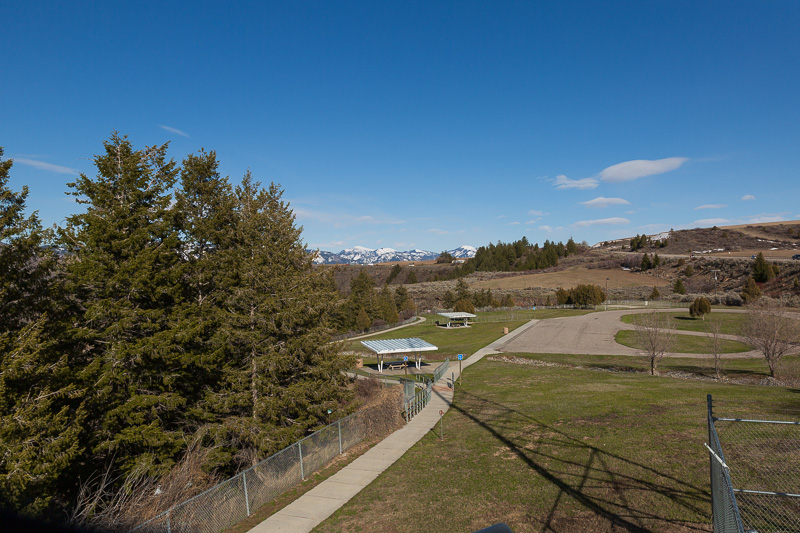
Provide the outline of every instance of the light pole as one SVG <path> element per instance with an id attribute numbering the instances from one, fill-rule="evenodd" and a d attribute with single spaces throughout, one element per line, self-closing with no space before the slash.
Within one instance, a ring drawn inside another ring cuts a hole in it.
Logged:
<path id="1" fill-rule="evenodd" d="M 607 310 L 608 302 L 608 285 L 609 277 L 606 277 L 606 299 L 605 310 Z"/>

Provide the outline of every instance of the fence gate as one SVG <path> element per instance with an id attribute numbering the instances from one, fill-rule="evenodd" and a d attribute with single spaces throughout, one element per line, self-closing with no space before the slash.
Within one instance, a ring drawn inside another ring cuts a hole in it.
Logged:
<path id="1" fill-rule="evenodd" d="M 709 440 L 706 446 L 709 452 L 714 532 L 725 533 L 779 533 L 800 531 L 800 422 L 718 417 L 714 416 L 712 396 L 707 395 L 707 408 Z"/>

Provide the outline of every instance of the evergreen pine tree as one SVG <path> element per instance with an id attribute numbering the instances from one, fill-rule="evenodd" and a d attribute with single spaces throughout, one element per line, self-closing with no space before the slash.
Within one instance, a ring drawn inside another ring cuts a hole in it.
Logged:
<path id="1" fill-rule="evenodd" d="M 17 193 L 7 188 L 12 161 L 2 161 L 3 150 L 0 146 L 0 444 L 0 502 L 19 513 L 47 519 L 46 511 L 64 510 L 73 494 L 76 458 L 83 452 L 79 438 L 85 413 L 80 408 L 80 392 L 61 346 L 56 340 L 62 330 L 60 316 L 64 307 L 54 270 L 54 259 L 45 246 L 48 235 L 42 229 L 36 214 L 24 217 L 28 187 Z"/>
<path id="2" fill-rule="evenodd" d="M 649 270 L 651 268 L 652 264 L 649 256 L 647 253 L 643 254 L 642 259 L 640 265 L 640 269 L 643 271 Z"/>
<path id="3" fill-rule="evenodd" d="M 369 329 L 372 322 L 367 314 L 365 309 L 362 306 L 359 310 L 356 320 L 356 326 L 359 331 L 365 331 Z"/>
<path id="4" fill-rule="evenodd" d="M 685 295 L 686 293 L 686 289 L 682 280 L 682 279 L 678 278 L 675 282 L 674 285 L 674 289 L 673 287 L 674 292 L 678 294 Z"/>
<path id="5" fill-rule="evenodd" d="M 169 192 L 177 177 L 176 165 L 166 157 L 167 144 L 135 151 L 127 138 L 114 133 L 104 144 L 104 153 L 93 158 L 98 173 L 94 179 L 82 174 L 70 185 L 78 202 L 88 207 L 84 213 L 69 217 L 61 240 L 70 252 L 66 274 L 67 286 L 82 307 L 69 333 L 73 348 L 73 359 L 81 368 L 80 376 L 86 388 L 84 407 L 91 417 L 86 424 L 87 445 L 98 463 L 114 460 L 124 473 L 145 459 L 152 465 L 151 473 L 158 473 L 169 467 L 183 448 L 186 428 L 186 391 L 197 387 L 191 362 L 184 358 L 173 342 L 175 331 L 171 312 L 179 299 L 178 270 L 181 249 Z"/>
<path id="6" fill-rule="evenodd" d="M 312 255 L 307 253 L 301 238 L 302 228 L 295 226 L 295 217 L 288 204 L 282 199 L 283 191 L 274 183 L 264 190 L 247 172 L 235 191 L 237 220 L 234 228 L 231 268 L 237 279 L 224 304 L 228 314 L 223 332 L 231 349 L 221 404 L 226 410 L 221 415 L 225 442 L 237 442 L 239 448 L 248 448 L 263 456 L 289 444 L 327 420 L 327 410 L 350 398 L 343 371 L 353 363 L 352 359 L 342 355 L 338 345 L 329 343 L 328 313 L 339 296 L 328 270 L 314 268 Z"/>
<path id="7" fill-rule="evenodd" d="M 410 284 L 414 284 L 418 282 L 417 277 L 414 271 L 410 270 L 406 278 L 406 283 Z"/>
<path id="8" fill-rule="evenodd" d="M 761 293 L 760 289 L 756 283 L 752 276 L 748 276 L 745 283 L 741 296 L 745 303 L 751 303 L 760 297 Z"/>
<path id="9" fill-rule="evenodd" d="M 757 282 L 765 282 L 774 278 L 775 274 L 770 265 L 765 259 L 762 252 L 759 252 L 752 266 L 752 273 L 753 279 Z"/>
<path id="10" fill-rule="evenodd" d="M 653 289 L 650 294 L 649 299 L 652 300 L 656 300 L 660 298 L 660 292 L 657 287 L 654 286 Z"/>

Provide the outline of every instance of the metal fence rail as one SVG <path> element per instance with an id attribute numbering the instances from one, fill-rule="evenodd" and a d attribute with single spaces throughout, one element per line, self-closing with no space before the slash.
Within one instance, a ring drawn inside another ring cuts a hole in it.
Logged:
<path id="1" fill-rule="evenodd" d="M 217 533 L 243 520 L 264 504 L 270 501 L 323 467 L 336 457 L 368 436 L 369 430 L 365 411 L 360 411 L 325 427 L 273 455 L 254 466 L 192 498 L 173 507 L 131 530 L 140 533 Z"/>
<path id="2" fill-rule="evenodd" d="M 404 416 L 407 423 L 427 405 L 431 398 L 432 392 L 432 381 L 425 380 L 420 388 L 414 396 L 404 401 Z"/>
<path id="3" fill-rule="evenodd" d="M 442 364 L 434 370 L 433 375 L 433 383 L 437 383 L 444 374 L 447 370 L 449 365 L 449 358 L 446 358 Z"/>
<path id="4" fill-rule="evenodd" d="M 800 531 L 800 422 L 717 417 L 713 415 L 712 397 L 708 395 L 709 444 L 712 486 L 712 507 L 715 532 L 743 532 L 776 533 Z"/>

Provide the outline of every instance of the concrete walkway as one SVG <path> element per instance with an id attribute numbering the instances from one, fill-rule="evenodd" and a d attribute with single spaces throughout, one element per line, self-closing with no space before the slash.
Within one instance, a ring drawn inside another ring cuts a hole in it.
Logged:
<path id="1" fill-rule="evenodd" d="M 453 400 L 453 390 L 446 386 L 451 376 L 446 375 L 436 383 L 431 400 L 427 406 L 406 425 L 393 433 L 341 470 L 249 531 L 256 533 L 302 533 L 309 532 L 346 503 L 396 461 L 439 422 L 439 411 L 447 411 Z M 539 322 L 532 320 L 483 348 L 462 362 L 462 369 L 472 365 L 487 355 L 499 353 L 496 349 Z M 452 361 L 448 374 L 459 376 L 458 361 Z"/>

